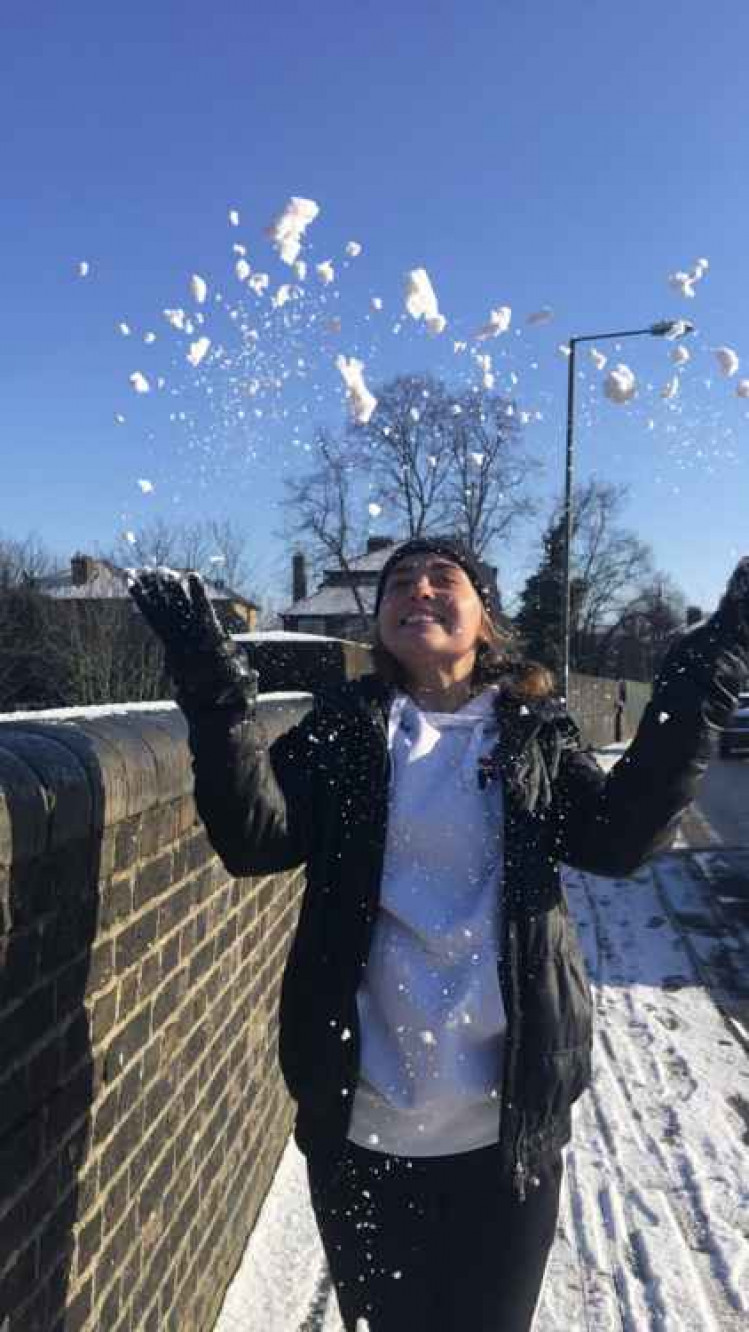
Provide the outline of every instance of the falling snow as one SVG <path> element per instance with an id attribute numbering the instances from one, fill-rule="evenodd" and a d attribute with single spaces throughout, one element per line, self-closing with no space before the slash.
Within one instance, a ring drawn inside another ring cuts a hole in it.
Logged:
<path id="1" fill-rule="evenodd" d="M 503 306 L 491 310 L 488 321 L 476 334 L 477 340 L 481 341 L 496 337 L 508 331 L 510 327 L 512 312 L 510 306 Z"/>
<path id="2" fill-rule="evenodd" d="M 319 214 L 320 210 L 316 201 L 292 196 L 281 213 L 268 228 L 267 234 L 276 247 L 283 262 L 291 266 L 296 262 L 299 256 L 303 237 L 306 230 Z"/>
<path id="3" fill-rule="evenodd" d="M 604 394 L 611 401 L 618 404 L 624 404 L 630 401 L 636 394 L 637 386 L 635 375 L 627 365 L 619 363 L 609 371 L 604 382 Z"/>
<path id="4" fill-rule="evenodd" d="M 731 377 L 737 373 L 740 362 L 737 353 L 731 347 L 723 346 L 715 349 L 715 357 L 721 372 L 724 377 Z"/>
<path id="5" fill-rule="evenodd" d="M 207 294 L 208 290 L 206 281 L 199 274 L 192 274 L 190 281 L 190 292 L 193 299 L 197 304 L 204 304 L 207 298 Z"/>
<path id="6" fill-rule="evenodd" d="M 205 357 L 211 346 L 211 342 L 208 337 L 204 336 L 191 343 L 187 355 L 187 359 L 192 366 L 197 368 Z"/>
<path id="7" fill-rule="evenodd" d="M 377 400 L 364 383 L 363 375 L 364 365 L 360 360 L 352 357 L 348 359 L 342 354 L 336 358 L 336 365 L 346 385 L 352 418 L 358 424 L 367 424 L 371 418 L 377 406 Z"/>
<path id="8" fill-rule="evenodd" d="M 447 324 L 440 312 L 437 297 L 426 269 L 420 268 L 409 271 L 406 275 L 405 300 L 406 310 L 414 320 L 424 319 L 431 332 L 441 332 Z"/>
<path id="9" fill-rule="evenodd" d="M 554 317 L 554 311 L 552 307 L 548 306 L 544 306 L 528 315 L 526 321 L 530 325 L 542 325 L 550 322 Z"/>

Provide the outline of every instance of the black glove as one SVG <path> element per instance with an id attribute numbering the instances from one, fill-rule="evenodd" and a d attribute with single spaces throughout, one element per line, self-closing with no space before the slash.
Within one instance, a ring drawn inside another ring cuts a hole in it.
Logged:
<path id="1" fill-rule="evenodd" d="M 745 557 L 739 563 L 730 578 L 723 596 L 715 613 L 686 632 L 668 651 L 654 688 L 653 701 L 659 708 L 675 715 L 698 705 L 705 720 L 719 728 L 726 725 L 749 675 L 749 558 Z"/>
<path id="2" fill-rule="evenodd" d="M 187 575 L 187 588 L 177 574 L 163 570 L 140 570 L 128 579 L 128 589 L 145 619 L 164 645 L 166 668 L 176 683 L 179 703 L 187 709 L 198 707 L 227 706 L 254 698 L 257 691 L 257 673 L 249 667 L 245 652 L 225 633 L 206 594 L 203 582 L 197 573 Z"/>

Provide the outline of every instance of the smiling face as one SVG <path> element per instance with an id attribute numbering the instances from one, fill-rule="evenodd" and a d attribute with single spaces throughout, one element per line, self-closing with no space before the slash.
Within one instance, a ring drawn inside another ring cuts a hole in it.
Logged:
<path id="1" fill-rule="evenodd" d="M 380 605 L 377 624 L 381 642 L 415 680 L 425 671 L 442 670 L 450 674 L 466 674 L 472 670 L 482 622 L 482 603 L 471 580 L 461 567 L 446 556 L 427 553 L 405 558 L 396 564 L 387 578 Z"/>

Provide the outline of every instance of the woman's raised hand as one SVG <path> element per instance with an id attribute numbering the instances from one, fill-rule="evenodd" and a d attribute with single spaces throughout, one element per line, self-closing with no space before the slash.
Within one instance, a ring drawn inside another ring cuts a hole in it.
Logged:
<path id="1" fill-rule="evenodd" d="M 177 700 L 184 709 L 235 705 L 252 701 L 257 691 L 258 673 L 251 669 L 245 651 L 231 639 L 222 627 L 208 598 L 203 581 L 197 573 L 189 573 L 186 581 L 172 570 L 139 570 L 129 577 L 128 589 L 147 622 L 164 644 L 166 668 L 178 686 Z"/>
<path id="2" fill-rule="evenodd" d="M 152 570 L 142 569 L 131 575 L 128 581 L 128 589 L 147 622 L 163 643 L 169 659 L 178 661 L 182 656 L 220 650 L 230 641 L 222 627 L 209 600 L 201 577 L 195 573 L 188 573 L 186 587 L 182 578 L 174 572 L 162 569 Z"/>

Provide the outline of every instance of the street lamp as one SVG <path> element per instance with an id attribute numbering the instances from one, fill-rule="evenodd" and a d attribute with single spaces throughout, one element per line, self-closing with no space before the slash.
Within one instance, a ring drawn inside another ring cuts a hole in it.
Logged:
<path id="1" fill-rule="evenodd" d="M 570 652 L 570 576 L 572 529 L 572 495 L 574 440 L 574 407 L 576 348 L 579 343 L 618 340 L 641 336 L 665 337 L 675 340 L 695 331 L 695 325 L 688 320 L 661 320 L 643 328 L 572 337 L 569 342 L 565 484 L 562 605 L 562 689 L 564 699 L 568 699 Z"/>

